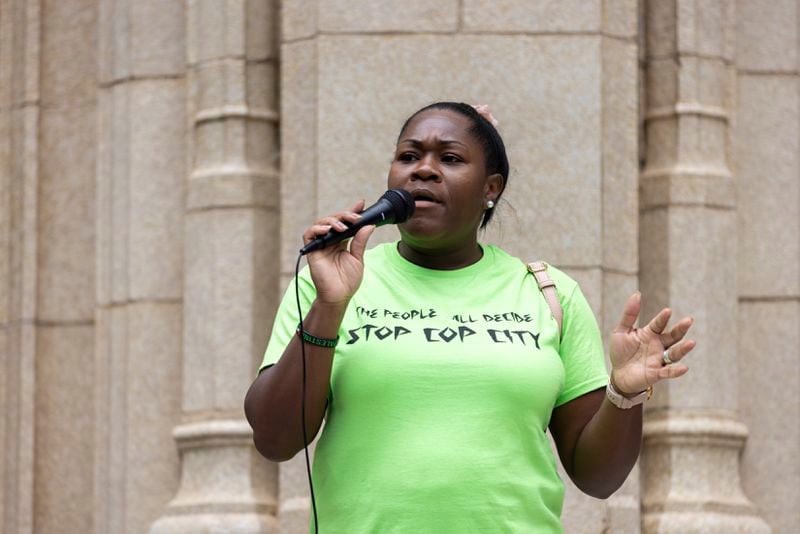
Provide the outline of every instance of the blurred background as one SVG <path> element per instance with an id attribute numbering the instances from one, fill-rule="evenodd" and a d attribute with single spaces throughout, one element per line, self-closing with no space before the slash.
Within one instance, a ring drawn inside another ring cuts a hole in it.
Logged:
<path id="1" fill-rule="evenodd" d="M 431 101 L 450 100 L 490 104 L 508 148 L 512 170 L 509 186 L 483 241 L 499 243 L 524 260 L 545 259 L 579 280 L 605 333 L 616 323 L 627 295 L 643 290 L 646 316 L 665 305 L 696 318 L 689 375 L 677 382 L 659 385 L 647 405 L 643 457 L 622 489 L 605 502 L 586 497 L 569 485 L 563 520 L 567 532 L 795 532 L 800 517 L 800 0 L 0 0 L 0 532 L 11 533 L 307 532 L 309 503 L 303 455 L 277 466 L 255 453 L 241 404 L 262 357 L 276 304 L 289 281 L 304 227 L 318 216 L 382 194 L 395 140 L 406 117 Z M 372 243 L 397 239 L 395 228 L 382 228 Z"/>

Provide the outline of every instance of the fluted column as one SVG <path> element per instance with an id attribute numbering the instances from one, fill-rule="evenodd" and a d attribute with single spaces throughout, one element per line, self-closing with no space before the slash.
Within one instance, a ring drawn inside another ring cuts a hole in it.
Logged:
<path id="1" fill-rule="evenodd" d="M 189 172 L 185 208 L 182 423 L 173 432 L 181 457 L 181 482 L 177 493 L 162 517 L 154 523 L 150 532 L 272 532 L 276 528 L 277 469 L 258 455 L 252 444 L 252 435 L 243 413 L 243 398 L 263 354 L 270 312 L 277 305 L 277 243 L 279 183 L 277 176 L 277 102 L 275 29 L 276 5 L 270 0 L 196 0 L 188 2 L 187 51 L 189 83 L 188 107 L 190 134 Z"/>
<path id="2" fill-rule="evenodd" d="M 739 457 L 749 432 L 738 416 L 736 256 L 737 237 L 735 185 L 729 160 L 733 79 L 733 2 L 709 2 L 694 0 L 652 0 L 645 3 L 647 31 L 646 76 L 646 164 L 641 176 L 640 270 L 646 317 L 669 304 L 677 316 L 689 314 L 697 319 L 691 335 L 699 344 L 687 361 L 691 373 L 679 380 L 658 385 L 654 399 L 648 403 L 644 432 L 642 507 L 644 532 L 765 532 L 769 530 L 741 489 Z"/>
<path id="3" fill-rule="evenodd" d="M 32 533 L 34 522 L 34 468 L 36 351 L 38 279 L 37 275 L 38 227 L 38 160 L 40 101 L 41 1 L 1 0 L 0 5 L 0 258 L 0 389 L 0 450 L 0 531 L 10 534 Z"/>
<path id="4" fill-rule="evenodd" d="M 182 3 L 157 0 L 100 0 L 98 8 L 99 24 L 97 52 L 99 106 L 98 133 L 96 243 L 97 247 L 95 361 L 95 500 L 94 515 L 97 532 L 142 533 L 159 516 L 178 486 L 178 458 L 171 432 L 180 419 L 181 380 L 182 262 L 184 185 L 186 161 L 185 76 L 185 10 Z"/>
<path id="5" fill-rule="evenodd" d="M 48 532 L 92 532 L 93 421 L 89 415 L 93 407 L 93 354 L 91 349 L 94 332 L 94 176 L 96 124 L 95 54 L 96 0 L 66 0 L 62 2 L 16 1 L 0 2 L 0 85 L 3 89 L 0 142 L 6 144 L 7 152 L 0 155 L 3 188 L 9 195 L 0 194 L 0 235 L 5 227 L 8 250 L 0 245 L 0 257 L 8 269 L 1 283 L 8 292 L 0 305 L 8 314 L 0 323 L 2 349 L 2 416 L 5 420 L 2 447 L 3 509 L 0 530 L 11 533 Z"/>

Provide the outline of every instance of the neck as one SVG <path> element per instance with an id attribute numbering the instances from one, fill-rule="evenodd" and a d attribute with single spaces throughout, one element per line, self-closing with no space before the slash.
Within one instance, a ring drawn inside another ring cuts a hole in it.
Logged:
<path id="1" fill-rule="evenodd" d="M 476 241 L 472 242 L 467 246 L 451 250 L 428 250 L 417 248 L 401 240 L 398 246 L 398 251 L 402 257 L 412 263 L 425 268 L 440 270 L 452 270 L 466 267 L 475 263 L 481 259 L 483 251 Z"/>

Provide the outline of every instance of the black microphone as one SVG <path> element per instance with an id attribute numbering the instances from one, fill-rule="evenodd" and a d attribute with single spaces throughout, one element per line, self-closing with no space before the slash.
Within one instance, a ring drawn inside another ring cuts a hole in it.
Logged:
<path id="1" fill-rule="evenodd" d="M 392 189 L 385 192 L 377 202 L 360 213 L 361 217 L 356 223 L 342 222 L 349 227 L 341 232 L 330 231 L 325 236 L 312 240 L 300 250 L 300 255 L 304 255 L 310 252 L 321 249 L 329 245 L 338 243 L 355 235 L 362 227 L 370 225 L 381 226 L 387 224 L 399 224 L 409 219 L 414 212 L 415 204 L 413 197 L 406 191 L 402 189 Z"/>

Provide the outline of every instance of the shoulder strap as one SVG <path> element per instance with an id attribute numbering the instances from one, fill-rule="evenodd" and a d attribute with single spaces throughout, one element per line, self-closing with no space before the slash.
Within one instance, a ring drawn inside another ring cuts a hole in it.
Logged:
<path id="1" fill-rule="evenodd" d="M 527 264 L 528 271 L 533 274 L 537 282 L 538 286 L 545 298 L 551 311 L 552 316 L 556 320 L 559 330 L 559 337 L 561 336 L 563 313 L 557 293 L 554 281 L 548 276 L 547 272 L 548 264 L 542 261 L 536 261 Z"/>

